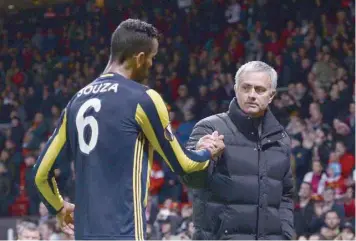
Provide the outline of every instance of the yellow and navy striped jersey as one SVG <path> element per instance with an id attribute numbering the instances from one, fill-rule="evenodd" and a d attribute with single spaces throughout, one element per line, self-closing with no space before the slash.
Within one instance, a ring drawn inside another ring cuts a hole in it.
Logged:
<path id="1" fill-rule="evenodd" d="M 164 102 L 158 93 L 140 84 L 115 73 L 109 73 L 101 76 L 79 91 L 72 99 L 62 113 L 59 124 L 39 157 L 35 166 L 35 183 L 43 201 L 51 213 L 56 214 L 62 209 L 63 201 L 57 187 L 53 172 L 55 164 L 60 160 L 69 162 L 73 160 L 75 164 L 75 198 L 75 239 L 144 239 L 145 221 L 144 211 L 147 200 L 150 172 L 154 150 L 158 152 L 173 171 L 179 174 L 203 170 L 209 165 L 210 152 L 206 150 L 195 152 L 188 151 L 181 146 L 170 129 L 169 115 Z"/>

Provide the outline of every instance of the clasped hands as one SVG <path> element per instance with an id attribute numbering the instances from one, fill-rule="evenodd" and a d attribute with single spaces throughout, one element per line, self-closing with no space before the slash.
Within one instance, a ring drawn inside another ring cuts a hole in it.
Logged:
<path id="1" fill-rule="evenodd" d="M 221 155 L 224 149 L 225 149 L 225 145 L 223 141 L 224 140 L 224 136 L 223 135 L 219 135 L 217 131 L 214 131 L 212 134 L 206 135 L 201 138 L 196 145 L 196 150 L 208 149 L 210 152 L 213 160 L 217 160 Z"/>

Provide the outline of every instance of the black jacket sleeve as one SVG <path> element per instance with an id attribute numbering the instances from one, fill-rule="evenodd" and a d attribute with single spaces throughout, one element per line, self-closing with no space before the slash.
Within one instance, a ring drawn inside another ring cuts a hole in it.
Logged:
<path id="1" fill-rule="evenodd" d="M 208 168 L 202 171 L 199 171 L 183 175 L 181 177 L 182 182 L 189 188 L 198 189 L 206 187 L 207 182 L 209 175 L 212 171 L 214 165 L 214 161 L 211 161 Z M 200 139 L 201 138 L 206 135 L 211 134 L 215 131 L 212 125 L 208 120 L 204 119 L 200 121 L 199 121 L 194 127 L 189 139 L 186 145 L 186 148 L 190 150 L 195 150 L 197 144 Z"/>
<path id="2" fill-rule="evenodd" d="M 289 149 L 288 154 L 289 167 L 284 177 L 282 181 L 283 181 L 283 191 L 281 203 L 279 211 L 282 226 L 282 230 L 283 234 L 286 238 L 290 240 L 295 238 L 294 221 L 294 204 L 293 199 L 294 187 L 293 182 L 292 171 L 290 165 L 290 151 Z"/>

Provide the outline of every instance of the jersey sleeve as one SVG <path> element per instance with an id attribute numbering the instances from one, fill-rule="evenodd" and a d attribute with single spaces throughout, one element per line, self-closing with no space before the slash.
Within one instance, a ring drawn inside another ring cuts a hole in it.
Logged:
<path id="1" fill-rule="evenodd" d="M 170 125 L 169 116 L 166 105 L 160 95 L 154 90 L 150 89 L 145 93 L 138 103 L 135 115 L 135 119 L 149 141 L 156 151 L 158 152 L 173 171 L 180 174 L 204 170 L 209 166 L 209 159 L 211 155 L 208 150 L 194 151 L 190 151 L 186 149 L 180 144 L 175 136 L 172 132 Z"/>
<path id="2" fill-rule="evenodd" d="M 63 205 L 63 199 L 60 194 L 57 185 L 54 174 L 54 170 L 60 161 L 71 161 L 70 157 L 71 155 L 70 150 L 70 146 L 68 142 L 67 135 L 67 109 L 63 109 L 62 113 L 57 126 L 42 152 L 40 154 L 34 167 L 35 185 L 39 193 L 39 195 L 42 201 L 46 206 L 50 213 L 54 215 L 58 213 L 62 209 Z"/>

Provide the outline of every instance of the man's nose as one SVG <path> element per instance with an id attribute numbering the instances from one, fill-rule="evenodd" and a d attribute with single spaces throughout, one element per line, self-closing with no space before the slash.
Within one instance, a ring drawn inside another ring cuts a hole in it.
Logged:
<path id="1" fill-rule="evenodd" d="M 254 88 L 250 88 L 252 89 L 249 91 L 248 97 L 251 99 L 255 99 L 256 97 L 256 93 Z"/>

